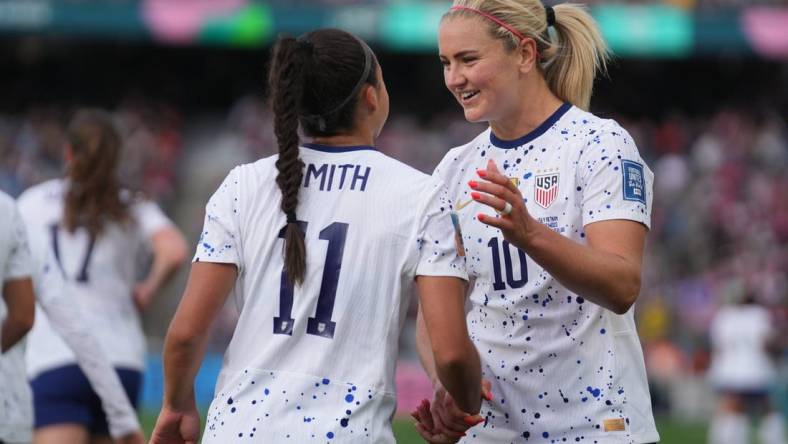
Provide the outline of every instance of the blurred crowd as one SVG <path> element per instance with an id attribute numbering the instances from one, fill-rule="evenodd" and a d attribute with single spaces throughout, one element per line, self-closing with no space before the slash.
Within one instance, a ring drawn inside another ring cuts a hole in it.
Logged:
<path id="1" fill-rule="evenodd" d="M 663 119 L 634 119 L 611 114 L 631 133 L 656 176 L 652 231 L 649 235 L 642 294 L 637 305 L 638 322 L 657 407 L 670 408 L 676 395 L 673 382 L 688 378 L 702 379 L 709 365 L 708 327 L 718 307 L 739 300 L 748 290 L 773 313 L 784 337 L 788 330 L 788 198 L 788 132 L 785 117 L 766 109 L 754 114 L 722 108 L 706 117 L 692 117 L 678 113 Z M 202 223 L 202 207 L 231 166 L 275 153 L 275 140 L 269 111 L 260 98 L 251 96 L 239 99 L 227 114 L 188 115 L 173 106 L 139 99 L 125 100 L 114 112 L 126 144 L 120 175 L 128 187 L 145 192 L 160 202 L 191 239 L 195 239 Z M 28 186 L 63 173 L 61 155 L 68 110 L 53 106 L 35 106 L 20 114 L 0 116 L 0 189 L 16 196 Z M 453 109 L 424 121 L 412 116 L 393 113 L 377 144 L 382 151 L 425 172 L 430 172 L 449 148 L 465 143 L 485 127 L 465 122 L 458 110 Z M 153 309 L 145 324 L 154 345 L 163 336 L 181 287 L 175 284 L 157 311 Z M 232 334 L 233 316 L 229 313 L 217 327 L 213 346 L 218 352 Z M 413 345 L 403 340 L 406 349 Z"/>

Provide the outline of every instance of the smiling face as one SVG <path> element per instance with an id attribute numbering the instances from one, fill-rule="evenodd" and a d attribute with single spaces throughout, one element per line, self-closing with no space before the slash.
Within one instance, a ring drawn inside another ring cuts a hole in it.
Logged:
<path id="1" fill-rule="evenodd" d="M 439 34 L 439 56 L 444 68 L 444 77 L 445 85 L 464 109 L 465 118 L 472 122 L 495 121 L 517 112 L 521 101 L 520 94 L 521 65 L 518 50 L 507 51 L 503 41 L 494 38 L 490 35 L 488 23 L 475 18 L 459 16 L 446 18 L 441 24 Z"/>

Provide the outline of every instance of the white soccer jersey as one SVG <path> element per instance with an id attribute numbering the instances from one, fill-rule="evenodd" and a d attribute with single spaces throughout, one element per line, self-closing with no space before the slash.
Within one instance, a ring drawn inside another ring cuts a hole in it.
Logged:
<path id="1" fill-rule="evenodd" d="M 466 145 L 450 150 L 433 173 L 446 182 L 462 232 L 469 276 L 475 282 L 471 291 L 472 310 L 466 315 L 470 336 L 480 352 L 483 376 L 491 381 L 495 400 L 482 404 L 486 422 L 470 430 L 463 442 L 505 443 L 520 442 L 644 443 L 657 441 L 641 347 L 636 332 L 632 310 L 620 316 L 589 301 L 567 289 L 527 255 L 504 240 L 501 231 L 477 221 L 476 213 L 490 213 L 490 208 L 472 201 L 468 180 L 479 180 L 475 170 L 485 168 L 489 158 L 517 185 L 532 216 L 555 231 L 579 243 L 586 243 L 584 225 L 609 219 L 628 219 L 650 226 L 652 174 L 642 160 L 631 137 L 612 120 L 604 120 L 566 103 L 538 128 L 516 141 L 501 141 L 488 129 Z"/>
<path id="2" fill-rule="evenodd" d="M 69 346 L 76 352 L 83 371 L 100 397 L 107 416 L 111 435 L 118 437 L 139 429 L 139 423 L 117 375 L 104 354 L 99 349 L 98 342 L 90 332 L 68 294 L 63 292 L 64 284 L 62 274 L 54 263 L 53 255 L 45 245 L 43 251 L 28 248 L 26 231 L 15 204 L 8 196 L 0 192 L 0 270 L 4 270 L 0 283 L 10 279 L 29 277 L 33 279 L 38 306 L 44 309 L 57 331 L 61 332 Z M 19 443 L 32 441 L 33 403 L 25 366 L 25 349 L 24 340 L 0 357 L 0 441 Z M 7 313 L 4 301 L 0 298 L 0 323 Z"/>
<path id="3" fill-rule="evenodd" d="M 32 438 L 33 413 L 31 395 L 26 376 L 24 357 L 24 338 L 0 357 L 0 441 L 11 442 L 29 442 Z M 13 199 L 0 191 L 0 292 L 5 281 L 32 277 L 32 264 L 23 224 Z M 7 309 L 4 299 L 0 297 L 0 326 L 7 316 Z"/>
<path id="4" fill-rule="evenodd" d="M 769 311 L 764 307 L 757 305 L 735 305 L 721 308 L 715 316 L 710 328 L 710 337 L 712 344 L 712 362 L 709 371 L 709 378 L 716 387 L 727 390 L 748 391 L 767 391 L 775 381 L 777 374 L 774 363 L 767 353 L 766 344 L 775 333 Z"/>
<path id="5" fill-rule="evenodd" d="M 233 263 L 240 269 L 233 299 L 241 314 L 217 381 L 215 397 L 209 409 L 203 443 L 223 443 L 252 438 L 268 442 L 323 442 L 394 443 L 390 422 L 396 407 L 394 377 L 399 335 L 416 275 L 456 276 L 467 280 L 463 260 L 457 255 L 445 189 L 440 182 L 368 147 L 333 148 L 307 144 L 299 150 L 305 165 L 297 216 L 306 234 L 307 271 L 303 285 L 292 289 L 283 275 L 281 230 L 286 220 L 279 207 L 281 194 L 276 185 L 275 156 L 233 169 L 206 206 L 205 225 L 194 261 Z"/>
<path id="6" fill-rule="evenodd" d="M 131 203 L 130 208 L 132 222 L 126 225 L 108 223 L 98 238 L 92 239 L 87 230 L 80 228 L 71 233 L 62 226 L 63 200 L 67 185 L 66 181 L 58 179 L 46 182 L 29 189 L 19 199 L 19 208 L 28 230 L 31 245 L 43 251 L 52 250 L 57 265 L 66 276 L 66 284 L 82 315 L 93 331 L 111 333 L 98 335 L 102 348 L 114 366 L 142 371 L 145 364 L 145 339 L 142 331 L 140 317 L 132 298 L 132 292 L 137 276 L 136 262 L 140 251 L 156 231 L 171 224 L 169 220 L 154 203 L 145 201 Z M 29 336 L 27 356 L 28 373 L 31 379 L 44 371 L 76 362 L 73 353 L 49 323 L 45 313 L 38 307 L 36 313 L 36 322 Z"/>

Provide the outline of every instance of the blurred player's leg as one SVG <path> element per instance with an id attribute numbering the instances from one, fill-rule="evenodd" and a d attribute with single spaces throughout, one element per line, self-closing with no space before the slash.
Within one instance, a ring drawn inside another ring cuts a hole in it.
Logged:
<path id="1" fill-rule="evenodd" d="M 771 412 L 761 420 L 758 433 L 760 442 L 763 444 L 785 444 L 785 421 L 782 414 L 779 412 Z"/>
<path id="2" fill-rule="evenodd" d="M 90 437 L 89 431 L 83 425 L 69 424 L 58 424 L 35 429 L 34 435 L 33 444 L 88 444 Z"/>

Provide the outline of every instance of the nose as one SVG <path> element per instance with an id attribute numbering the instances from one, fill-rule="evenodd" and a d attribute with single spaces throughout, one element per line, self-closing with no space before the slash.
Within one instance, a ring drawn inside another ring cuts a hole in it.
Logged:
<path id="1" fill-rule="evenodd" d="M 464 84 L 466 79 L 456 64 L 450 64 L 445 67 L 444 72 L 444 78 L 447 88 L 452 89 L 458 88 Z"/>

